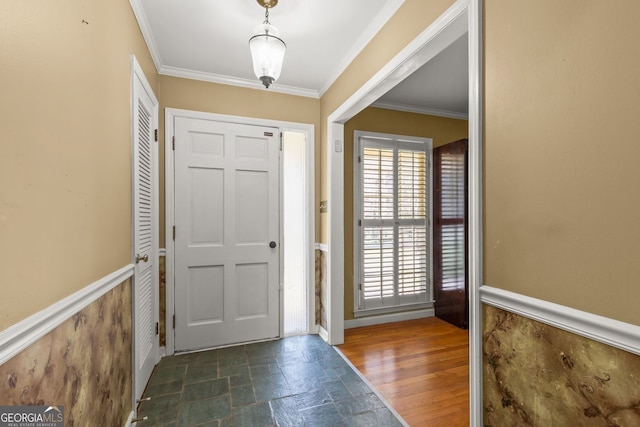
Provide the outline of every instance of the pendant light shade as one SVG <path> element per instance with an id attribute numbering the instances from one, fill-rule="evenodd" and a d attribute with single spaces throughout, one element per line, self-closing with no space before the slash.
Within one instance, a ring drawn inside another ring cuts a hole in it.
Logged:
<path id="1" fill-rule="evenodd" d="M 284 42 L 280 37 L 278 29 L 270 24 L 268 20 L 269 8 L 265 6 L 266 12 L 264 22 L 255 28 L 254 35 L 250 38 L 249 43 L 253 64 L 254 72 L 256 76 L 264 85 L 267 88 L 280 77 L 286 46 Z"/>

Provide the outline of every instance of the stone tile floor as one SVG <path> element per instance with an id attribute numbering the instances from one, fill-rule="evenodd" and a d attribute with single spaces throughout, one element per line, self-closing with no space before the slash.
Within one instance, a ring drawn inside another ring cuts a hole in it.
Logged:
<path id="1" fill-rule="evenodd" d="M 135 426 L 186 426 L 239 427 L 294 426 L 298 427 L 379 426 L 399 426 L 403 425 L 360 377 L 333 348 L 316 335 L 308 335 L 163 358 L 153 372 L 143 397 L 151 399 L 140 403 L 137 417 L 148 417 L 145 421 L 137 422 Z"/>

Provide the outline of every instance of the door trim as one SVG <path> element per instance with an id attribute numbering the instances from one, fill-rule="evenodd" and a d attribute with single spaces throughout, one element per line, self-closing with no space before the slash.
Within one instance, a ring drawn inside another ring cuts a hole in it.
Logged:
<path id="1" fill-rule="evenodd" d="M 174 154 L 172 147 L 171 138 L 174 134 L 174 120 L 179 117 L 208 120 L 240 124 L 255 125 L 279 128 L 279 132 L 292 131 L 304 133 L 307 141 L 307 163 L 306 167 L 308 182 L 306 206 L 308 218 L 307 240 L 308 262 L 310 267 L 315 266 L 315 126 L 311 124 L 291 122 L 221 114 L 171 108 L 165 108 L 165 220 L 166 278 L 166 355 L 171 355 L 175 353 L 175 339 L 172 325 L 175 312 L 174 294 L 175 290 L 175 247 L 174 242 L 171 238 L 175 221 Z M 313 267 L 307 270 L 308 290 L 307 311 L 311 314 L 315 308 L 313 296 L 315 295 L 315 272 Z M 308 332 L 315 332 L 315 316 L 309 315 Z M 283 299 L 284 294 L 280 292 L 280 303 L 281 335 L 282 337 Z M 282 212 L 280 212 L 281 230 L 282 234 Z M 285 275 L 280 274 L 281 281 Z M 282 191 L 282 181 L 280 187 Z"/>
<path id="2" fill-rule="evenodd" d="M 446 47 L 443 42 L 448 38 L 468 31 L 469 45 L 469 260 L 470 334 L 470 426 L 482 426 L 482 365 L 481 316 L 479 294 L 482 278 L 482 67 L 482 0 L 457 0 L 452 6 L 361 87 L 330 114 L 327 119 L 327 153 L 328 198 L 332 200 L 327 219 L 329 252 L 327 258 L 328 306 L 327 332 L 329 343 L 335 345 L 344 342 L 344 222 L 343 214 L 344 160 L 342 149 L 344 138 L 344 123 L 381 96 L 402 79 L 402 75 L 409 75 Z"/>

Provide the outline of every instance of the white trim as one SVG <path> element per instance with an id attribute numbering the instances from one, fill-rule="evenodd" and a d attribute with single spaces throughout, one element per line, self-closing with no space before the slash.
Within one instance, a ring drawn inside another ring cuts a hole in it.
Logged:
<path id="1" fill-rule="evenodd" d="M 326 342 L 330 341 L 329 340 L 329 338 L 327 330 L 320 325 L 317 325 L 318 331 L 318 335 Z"/>
<path id="2" fill-rule="evenodd" d="M 135 17 L 153 61 L 157 71 L 162 68 L 162 60 L 148 23 L 144 9 L 141 4 L 141 0 L 129 0 L 132 9 Z"/>
<path id="3" fill-rule="evenodd" d="M 351 320 L 346 320 L 344 324 L 345 329 L 348 329 L 367 326 L 390 323 L 402 321 L 433 317 L 435 314 L 434 308 L 429 308 L 425 309 L 398 313 L 393 313 L 376 316 L 363 317 Z"/>
<path id="4" fill-rule="evenodd" d="M 408 105 L 385 102 L 375 102 L 370 106 L 372 107 L 397 111 L 407 112 L 440 117 L 468 120 L 468 114 L 453 111 L 428 108 L 417 106 Z"/>
<path id="5" fill-rule="evenodd" d="M 564 330 L 635 354 L 640 355 L 640 326 L 627 323 L 546 301 L 505 290 L 484 285 L 479 288 L 481 302 Z"/>
<path id="6" fill-rule="evenodd" d="M 114 288 L 133 276 L 134 264 L 128 264 L 120 269 L 98 280 L 63 299 L 0 332 L 0 366 L 34 343 L 93 302 Z"/>
<path id="7" fill-rule="evenodd" d="M 354 318 L 360 318 L 390 314 L 397 313 L 411 312 L 416 310 L 429 309 L 433 309 L 435 301 L 433 299 L 425 302 L 402 304 L 391 306 L 387 306 L 365 309 L 353 309 Z"/>
<path id="8" fill-rule="evenodd" d="M 328 122 L 343 123 L 376 101 L 405 78 L 421 67 L 455 41 L 468 32 L 467 11 L 469 0 L 458 0 L 453 5 L 384 66 L 330 115 Z"/>
<path id="9" fill-rule="evenodd" d="M 332 344 L 341 344 L 344 339 L 344 319 L 343 315 L 344 291 L 344 227 L 342 193 L 344 182 L 343 156 L 341 152 L 334 152 L 334 142 L 344 140 L 343 123 L 374 102 L 398 82 L 419 68 L 463 34 L 468 33 L 469 41 L 469 163 L 470 170 L 469 215 L 470 332 L 470 427 L 482 426 L 482 373 L 481 321 L 478 291 L 482 278 L 482 219 L 481 215 L 482 141 L 482 48 L 482 0 L 457 0 L 451 7 L 334 111 L 327 118 L 327 169 L 329 198 L 331 202 L 327 220 L 329 249 L 327 261 L 329 291 L 328 324 Z"/>
<path id="10" fill-rule="evenodd" d="M 131 411 L 128 418 L 127 419 L 124 425 L 124 427 L 132 427 L 133 425 L 132 420 L 133 422 L 134 417 L 134 413 L 135 412 Z"/>
<path id="11" fill-rule="evenodd" d="M 162 66 L 159 70 L 159 74 L 164 75 L 190 79 L 222 84 L 261 90 L 266 90 L 261 82 L 255 79 L 246 79 L 205 72 L 168 66 Z M 269 87 L 268 91 L 318 99 L 320 96 L 318 91 L 314 90 L 279 84 L 277 81 Z"/>
<path id="12" fill-rule="evenodd" d="M 362 255 L 363 237 L 366 221 L 363 215 L 363 207 L 364 203 L 362 191 L 363 175 L 363 164 L 359 160 L 364 158 L 365 139 L 368 147 L 380 147 L 393 150 L 404 149 L 416 150 L 420 146 L 424 151 L 426 158 L 425 171 L 428 189 L 427 194 L 428 217 L 424 220 L 424 224 L 427 228 L 427 254 L 433 254 L 433 228 L 429 224 L 433 224 L 433 175 L 432 171 L 433 145 L 433 139 L 428 137 L 421 137 L 355 130 L 353 138 L 353 231 L 353 280 L 354 316 L 358 317 L 385 313 L 424 308 L 433 306 L 433 263 L 430 257 L 426 257 L 427 281 L 427 288 L 425 294 L 425 300 L 408 302 L 389 305 L 384 304 L 378 307 L 360 308 L 366 304 L 362 292 L 356 284 L 362 284 L 364 275 Z M 396 158 L 394 164 L 395 174 L 399 172 Z M 398 196 L 397 181 L 394 190 L 394 197 Z M 375 301 L 369 305 L 376 305 Z"/>
<path id="13" fill-rule="evenodd" d="M 259 81 L 252 79 L 246 79 L 164 65 L 159 51 L 140 0 L 129 0 L 132 10 L 154 63 L 155 67 L 159 74 L 164 75 L 210 82 L 261 90 L 266 90 Z M 277 82 L 268 89 L 271 92 L 275 92 L 319 99 L 330 87 L 401 6 L 405 0 L 389 0 L 367 27 L 349 51 L 332 72 L 320 89 L 316 90 L 278 84 Z"/>
<path id="14" fill-rule="evenodd" d="M 469 88 L 468 154 L 469 176 L 469 255 L 469 353 L 470 395 L 470 426 L 479 427 L 483 425 L 483 415 L 482 340 L 482 328 L 481 305 L 479 299 L 479 289 L 482 285 L 483 273 L 483 240 L 482 197 L 483 192 L 482 183 L 483 170 L 482 149 L 483 145 L 482 112 L 483 99 L 482 88 L 482 32 L 482 0 L 470 0 L 468 4 Z"/>
<path id="15" fill-rule="evenodd" d="M 171 355 L 175 353 L 175 342 L 173 330 L 170 326 L 174 313 L 174 295 L 175 289 L 174 274 L 175 242 L 170 238 L 175 219 L 174 210 L 174 152 L 172 148 L 171 139 L 174 134 L 174 122 L 176 118 L 183 117 L 233 123 L 273 127 L 277 127 L 280 132 L 293 131 L 305 134 L 307 146 L 307 165 L 308 182 L 307 195 L 308 233 L 307 237 L 308 245 L 308 288 L 309 310 L 315 309 L 315 246 L 314 242 L 315 236 L 315 126 L 311 124 L 238 116 L 171 108 L 165 108 L 165 233 L 166 259 L 165 263 L 166 273 L 166 312 L 166 355 Z M 312 331 L 315 323 L 315 316 L 311 316 L 314 311 L 309 311 L 309 330 Z"/>
<path id="16" fill-rule="evenodd" d="M 352 62 L 391 18 L 403 4 L 405 0 L 388 0 L 384 6 L 370 22 L 365 30 L 355 42 L 345 56 L 331 73 L 319 91 L 321 97 L 333 84 Z"/>
<path id="17" fill-rule="evenodd" d="M 329 248 L 328 249 L 328 245 L 329 244 L 316 242 L 315 244 L 315 248 L 316 250 L 320 250 L 324 252 L 328 252 Z"/>
<path id="18" fill-rule="evenodd" d="M 328 342 L 333 345 L 339 345 L 344 343 L 344 244 L 345 240 L 344 231 L 344 159 L 342 147 L 344 139 L 344 124 L 334 120 L 333 114 L 328 117 L 327 130 L 327 173 L 329 180 L 327 191 L 328 200 L 330 201 L 327 215 L 328 239 L 329 250 L 326 257 L 327 305 L 326 309 L 327 319 Z"/>
<path id="19" fill-rule="evenodd" d="M 333 347 L 335 350 L 350 367 L 358 376 L 373 392 L 381 401 L 386 407 L 396 418 L 402 425 L 406 427 L 410 427 L 409 425 L 400 415 L 386 400 L 368 380 L 350 361 L 341 351 L 338 347 Z"/>

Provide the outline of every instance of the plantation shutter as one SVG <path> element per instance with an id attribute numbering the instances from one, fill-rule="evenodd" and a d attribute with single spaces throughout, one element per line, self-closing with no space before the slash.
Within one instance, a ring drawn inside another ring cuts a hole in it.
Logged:
<path id="1" fill-rule="evenodd" d="M 361 258 L 358 306 L 356 310 L 365 310 L 427 302 L 429 288 L 430 264 L 428 221 L 430 216 L 429 191 L 430 186 L 428 166 L 428 144 L 390 138 L 377 138 L 359 137 L 360 167 L 361 215 L 360 249 Z"/>

